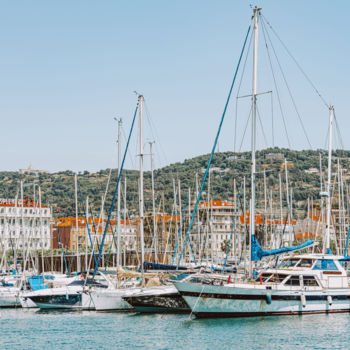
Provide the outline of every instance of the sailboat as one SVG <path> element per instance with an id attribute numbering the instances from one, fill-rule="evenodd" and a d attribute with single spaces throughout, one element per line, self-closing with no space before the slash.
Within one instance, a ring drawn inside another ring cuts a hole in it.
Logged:
<path id="1" fill-rule="evenodd" d="M 127 283 L 123 285 L 119 284 L 119 280 L 122 276 L 122 269 L 120 269 L 120 185 L 118 188 L 118 206 L 117 210 L 118 220 L 118 229 L 117 262 L 118 270 L 117 274 L 118 280 L 118 285 L 111 285 L 107 290 L 98 290 L 90 292 L 90 297 L 97 311 L 115 310 L 119 310 L 119 311 L 132 309 L 132 306 L 123 299 L 123 297 L 127 297 L 132 294 L 140 290 L 138 281 L 134 279 L 132 283 Z M 140 94 L 138 97 L 138 104 L 140 133 L 139 138 L 140 136 L 140 181 L 139 183 L 140 187 L 139 194 L 140 198 L 139 202 L 140 226 L 141 263 L 141 276 L 137 273 L 137 277 L 141 277 L 141 283 L 144 286 L 144 271 L 143 267 L 144 257 L 144 245 L 143 214 L 143 156 L 144 158 L 143 149 L 143 105 L 144 97 Z M 120 137 L 121 133 L 119 128 L 118 149 L 118 171 L 121 172 L 120 159 L 121 161 L 120 150 Z"/>
<path id="2" fill-rule="evenodd" d="M 327 191 L 322 195 L 327 197 L 326 232 L 324 239 L 323 252 L 319 254 L 303 254 L 286 256 L 277 266 L 268 268 L 256 276 L 253 270 L 253 264 L 267 256 L 273 256 L 307 248 L 315 244 L 312 240 L 297 247 L 288 247 L 266 251 L 262 249 L 255 236 L 255 165 L 256 105 L 257 51 L 258 27 L 261 9 L 256 7 L 253 9 L 254 33 L 253 69 L 252 107 L 252 150 L 251 195 L 249 277 L 246 281 L 237 281 L 229 275 L 226 279 L 203 275 L 191 276 L 181 282 L 176 282 L 175 286 L 190 308 L 192 313 L 197 317 L 232 317 L 278 315 L 297 315 L 315 313 L 333 313 L 350 311 L 350 290 L 348 277 L 344 265 L 350 257 L 332 254 L 330 250 L 330 185 L 331 177 L 333 106 L 329 106 L 328 176 Z"/>

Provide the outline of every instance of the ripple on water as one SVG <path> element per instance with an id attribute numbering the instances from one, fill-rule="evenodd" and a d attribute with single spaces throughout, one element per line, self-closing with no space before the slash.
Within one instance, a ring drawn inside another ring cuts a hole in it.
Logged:
<path id="1" fill-rule="evenodd" d="M 125 313 L 72 312 L 68 311 L 44 312 L 32 310 L 19 310 L 1 310 L 0 315 L 0 325 L 1 329 L 0 348 L 21 349 L 121 349 L 206 349 L 285 349 L 344 349 L 349 348 L 350 338 L 347 325 L 350 320 L 350 314 L 314 315 L 300 316 L 223 319 L 197 319 L 191 320 L 185 315 L 145 315 Z"/>

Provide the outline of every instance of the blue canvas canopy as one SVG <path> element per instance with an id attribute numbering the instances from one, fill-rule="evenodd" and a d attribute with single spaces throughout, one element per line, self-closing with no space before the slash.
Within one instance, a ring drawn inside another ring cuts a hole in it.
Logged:
<path id="1" fill-rule="evenodd" d="M 253 234 L 251 244 L 252 242 L 251 253 L 251 260 L 254 261 L 259 261 L 264 257 L 277 255 L 292 251 L 303 249 L 313 244 L 314 242 L 313 240 L 309 240 L 298 246 L 292 247 L 287 247 L 269 250 L 263 250 L 258 241 L 255 235 L 254 236 Z"/>

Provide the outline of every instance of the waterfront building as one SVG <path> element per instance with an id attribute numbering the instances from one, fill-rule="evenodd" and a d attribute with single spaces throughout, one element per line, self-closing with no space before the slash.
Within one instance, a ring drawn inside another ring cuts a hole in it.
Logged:
<path id="1" fill-rule="evenodd" d="M 78 242 L 80 252 L 85 250 L 86 246 L 90 248 L 91 246 L 85 219 L 84 217 L 78 217 L 78 226 L 76 223 L 76 217 L 65 217 L 61 218 L 58 218 L 55 226 L 53 230 L 52 241 L 52 245 L 55 250 L 62 247 L 67 250 L 76 251 L 77 240 Z M 122 251 L 135 251 L 136 247 L 136 223 L 129 220 L 121 220 L 120 226 L 121 228 L 121 243 Z M 92 241 L 95 246 L 101 244 L 103 235 L 107 221 L 107 219 L 96 219 L 88 218 L 88 225 Z M 107 230 L 104 246 L 107 249 L 111 247 L 112 251 L 116 251 L 116 244 L 113 243 L 113 236 L 116 241 L 117 239 L 117 220 L 110 220 L 110 224 Z"/>
<path id="2" fill-rule="evenodd" d="M 0 246 L 0 250 L 17 249 L 25 249 L 34 250 L 43 248 L 44 249 L 51 249 L 51 231 L 50 227 L 51 221 L 51 210 L 45 205 L 38 206 L 40 205 L 28 199 L 22 200 L 24 201 L 13 199 L 0 199 L 0 235 L 1 239 Z"/>
<path id="3" fill-rule="evenodd" d="M 198 213 L 199 223 L 197 219 L 191 232 L 191 240 L 194 251 L 198 256 L 198 249 L 207 256 L 212 256 L 219 257 L 225 254 L 227 245 L 231 234 L 234 215 L 234 204 L 233 202 L 218 200 L 213 200 L 209 201 L 203 201 L 198 204 Z M 191 216 L 194 208 L 192 205 L 190 214 Z"/>

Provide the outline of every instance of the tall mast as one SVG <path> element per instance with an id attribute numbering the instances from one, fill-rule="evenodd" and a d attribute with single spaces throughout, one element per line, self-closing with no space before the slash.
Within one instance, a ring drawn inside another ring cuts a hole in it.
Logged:
<path id="1" fill-rule="evenodd" d="M 24 259 L 25 254 L 24 256 L 25 250 L 24 252 L 25 246 L 25 239 L 26 233 L 24 219 L 24 203 L 23 184 L 23 180 L 21 180 L 21 218 L 22 225 L 21 223 L 22 233 L 22 240 L 23 244 L 22 249 L 22 258 Z M 17 260 L 15 260 L 15 268 L 17 271 Z"/>
<path id="2" fill-rule="evenodd" d="M 43 231 L 42 212 L 41 193 L 41 188 L 39 185 L 39 209 L 40 227 L 41 245 L 41 256 L 42 272 L 43 277 L 44 275 L 45 270 L 44 267 L 44 236 Z"/>
<path id="3" fill-rule="evenodd" d="M 252 264 L 251 255 L 252 253 L 251 248 L 251 244 L 252 238 L 255 234 L 255 183 L 256 161 L 255 157 L 256 139 L 256 105 L 257 75 L 258 53 L 258 15 L 261 9 L 256 7 L 253 9 L 254 27 L 254 38 L 253 61 L 253 69 L 252 92 L 252 123 L 251 146 L 252 159 L 251 180 L 251 203 L 250 226 L 250 246 L 249 269 L 249 276 L 252 277 Z"/>
<path id="4" fill-rule="evenodd" d="M 139 203 L 140 225 L 140 233 L 141 255 L 141 266 L 142 284 L 143 287 L 145 282 L 144 279 L 144 225 L 143 221 L 144 217 L 143 206 L 144 208 L 143 185 L 143 155 L 144 157 L 143 150 L 143 101 L 144 99 L 142 95 L 139 95 L 138 99 L 139 107 L 139 124 L 140 132 L 139 136 L 140 148 L 140 153 L 139 155 L 140 159 L 139 166 L 140 176 L 139 187 L 140 185 L 139 192 Z"/>
<path id="5" fill-rule="evenodd" d="M 293 244 L 292 243 L 292 236 L 291 217 L 291 208 L 289 191 L 288 172 L 288 164 L 286 158 L 285 159 L 284 165 L 285 169 L 285 173 L 286 189 L 286 199 L 287 203 L 288 221 L 289 241 L 289 245 Z"/>
<path id="6" fill-rule="evenodd" d="M 197 241 L 198 249 L 198 260 L 200 264 L 201 262 L 201 244 L 200 229 L 200 225 L 199 210 L 197 210 L 197 223 L 198 237 Z M 198 173 L 196 172 L 195 176 L 196 194 L 195 193 L 197 199 L 198 197 Z"/>
<path id="7" fill-rule="evenodd" d="M 127 227 L 126 217 L 127 209 L 126 201 L 127 193 L 127 179 L 125 175 L 124 190 L 124 226 L 124 235 L 123 233 L 124 239 L 124 267 L 126 264 L 126 256 L 127 246 L 125 246 L 126 237 Z"/>
<path id="8" fill-rule="evenodd" d="M 86 200 L 86 224 L 85 241 L 85 269 L 87 272 L 88 268 L 88 235 L 89 217 L 89 198 L 87 195 Z"/>
<path id="9" fill-rule="evenodd" d="M 118 186 L 117 201 L 117 267 L 121 266 L 120 265 L 120 240 L 121 232 L 120 217 L 121 197 L 121 186 Z M 122 123 L 122 119 L 119 119 L 118 122 L 118 170 L 117 175 L 119 178 L 121 163 L 121 139 Z"/>
<path id="10" fill-rule="evenodd" d="M 327 253 L 326 252 L 330 246 L 330 228 L 331 206 L 330 189 L 331 179 L 331 173 L 332 151 L 332 138 L 333 118 L 333 114 L 334 110 L 333 106 L 329 106 L 329 133 L 328 154 L 328 175 L 326 189 L 327 194 L 326 213 L 326 233 L 324 249 L 323 253 Z"/>
<path id="11" fill-rule="evenodd" d="M 152 146 L 154 142 L 155 141 L 151 141 L 150 143 L 149 141 L 150 150 L 151 170 L 152 193 L 152 199 L 153 219 L 153 230 L 155 253 L 155 263 L 159 262 L 158 261 L 158 245 L 157 226 L 156 215 L 155 204 L 155 200 L 154 181 L 154 168 L 153 159 Z"/>
<path id="12" fill-rule="evenodd" d="M 81 271 L 80 270 L 80 266 L 79 247 L 79 243 L 78 224 L 78 205 L 77 186 L 77 174 L 75 174 L 75 200 L 76 218 L 76 249 L 77 267 L 77 272 Z"/>

